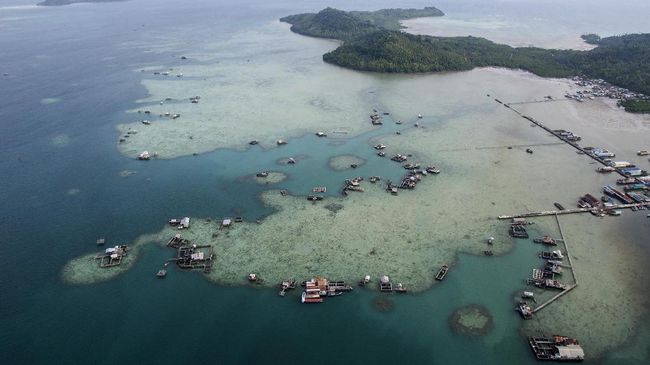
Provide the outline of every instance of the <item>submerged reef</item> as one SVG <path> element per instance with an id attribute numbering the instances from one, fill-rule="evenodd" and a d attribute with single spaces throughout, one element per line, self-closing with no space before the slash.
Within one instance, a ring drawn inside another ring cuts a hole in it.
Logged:
<path id="1" fill-rule="evenodd" d="M 480 305 L 470 304 L 470 305 L 462 307 L 454 311 L 449 317 L 448 322 L 451 329 L 456 333 L 466 336 L 474 337 L 484 335 L 490 332 L 494 326 L 492 317 L 487 308 Z"/>
<path id="2" fill-rule="evenodd" d="M 389 312 L 393 310 L 395 305 L 393 300 L 391 300 L 388 296 L 384 295 L 377 295 L 372 301 L 373 307 L 376 311 L 381 313 L 385 313 Z"/>
<path id="3" fill-rule="evenodd" d="M 334 170 L 339 171 L 358 167 L 363 165 L 367 161 L 362 158 L 352 155 L 342 155 L 338 156 L 335 156 L 330 159 L 328 164 L 330 168 Z"/>

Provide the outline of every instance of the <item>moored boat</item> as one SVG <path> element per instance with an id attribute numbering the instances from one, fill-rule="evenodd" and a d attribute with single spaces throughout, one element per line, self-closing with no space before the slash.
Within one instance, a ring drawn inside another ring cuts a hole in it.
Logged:
<path id="1" fill-rule="evenodd" d="M 537 238 L 533 240 L 535 243 L 539 243 L 549 245 L 557 245 L 557 243 L 555 239 L 547 235 L 546 235 L 541 238 Z"/>
<path id="2" fill-rule="evenodd" d="M 524 319 L 531 319 L 533 316 L 533 312 L 531 307 L 524 301 L 520 301 L 518 305 L 515 309 L 515 310 L 519 312 Z"/>
<path id="3" fill-rule="evenodd" d="M 445 278 L 449 268 L 447 265 L 443 265 L 440 269 L 436 275 L 435 279 L 439 281 L 441 281 Z"/>

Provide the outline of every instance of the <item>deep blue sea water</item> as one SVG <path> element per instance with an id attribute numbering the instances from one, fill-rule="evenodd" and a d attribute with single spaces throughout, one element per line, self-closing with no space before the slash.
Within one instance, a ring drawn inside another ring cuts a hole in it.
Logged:
<path id="1" fill-rule="evenodd" d="M 519 320 L 511 309 L 512 295 L 530 269 L 536 249 L 531 245 L 519 245 L 503 257 L 488 258 L 462 255 L 445 283 L 422 294 L 391 297 L 396 307 L 388 313 L 379 313 L 371 306 L 376 292 L 362 290 L 318 306 L 301 306 L 294 295 L 279 299 L 275 290 L 218 286 L 205 280 L 200 274 L 174 271 L 166 280 L 157 280 L 152 274 L 170 253 L 158 247 L 147 246 L 133 269 L 109 282 L 90 286 L 70 286 L 61 282 L 60 270 L 69 259 L 96 249 L 94 242 L 99 235 L 127 243 L 143 233 L 157 231 L 169 217 L 184 214 L 195 216 L 223 216 L 239 212 L 251 220 L 272 213 L 255 198 L 265 187 L 237 179 L 268 166 L 273 161 L 307 149 L 314 151 L 297 170 L 282 165 L 272 169 L 288 172 L 290 177 L 281 186 L 293 191 L 322 182 L 339 181 L 347 173 L 323 172 L 328 156 L 319 154 L 332 140 L 299 139 L 282 149 L 264 151 L 256 147 L 243 152 L 224 150 L 202 155 L 143 164 L 117 153 L 115 125 L 129 117 L 123 112 L 136 107 L 134 101 L 147 95 L 136 68 L 173 62 L 169 54 L 137 52 L 119 45 L 137 38 L 144 27 L 149 33 L 175 26 L 206 24 L 219 38 L 252 24 L 289 14 L 324 7 L 321 2 L 288 2 L 270 5 L 265 2 L 195 2 L 136 0 L 125 3 L 89 5 L 46 9 L 3 9 L 22 1 L 0 1 L 0 75 L 0 109 L 0 171 L 5 180 L 0 185 L 0 268 L 0 364 L 150 363 L 163 364 L 196 362 L 221 364 L 312 363 L 487 363 L 535 363 L 524 339 L 518 332 Z M 446 321 L 456 307 L 474 303 L 484 305 L 494 317 L 495 327 L 487 336 L 475 339 L 453 334 Z M 368 159 L 369 164 L 359 169 L 359 175 L 380 163 L 368 148 L 358 148 L 372 133 L 335 147 L 336 154 L 353 153 Z M 381 1 L 357 6 L 385 7 L 393 2 Z M 386 167 L 384 176 L 399 175 L 397 168 Z M 134 176 L 119 177 L 121 170 L 138 170 Z M 44 98 L 60 98 L 60 103 L 42 104 Z M 423 2 L 406 2 L 404 6 L 421 6 Z"/>

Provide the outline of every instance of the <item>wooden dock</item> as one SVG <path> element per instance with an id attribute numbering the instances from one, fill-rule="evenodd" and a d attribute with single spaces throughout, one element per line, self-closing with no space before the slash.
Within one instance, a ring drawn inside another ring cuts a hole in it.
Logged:
<path id="1" fill-rule="evenodd" d="M 545 216 L 571 214 L 580 213 L 591 212 L 592 208 L 577 208 L 573 209 L 559 210 L 554 210 L 534 212 L 525 213 L 510 215 L 502 215 L 498 216 L 498 219 L 503 220 L 503 219 L 522 218 L 538 217 Z M 633 204 L 622 204 L 614 205 L 608 209 L 614 210 L 634 208 L 634 207 L 639 208 L 645 207 L 650 209 L 650 203 L 635 203 Z"/>
<path id="2" fill-rule="evenodd" d="M 586 150 L 578 145 L 576 142 L 570 141 L 564 138 L 559 134 L 539 121 L 529 116 L 523 114 L 511 106 L 518 103 L 505 103 L 500 100 L 495 98 L 494 100 L 509 109 L 521 116 L 523 118 L 529 121 L 548 132 L 565 143 L 579 151 L 583 154 L 594 160 L 604 166 L 609 166 L 604 160 L 598 157 L 591 154 Z M 625 174 L 621 168 L 614 168 L 614 171 L 623 177 L 627 178 L 631 176 Z M 638 183 L 642 182 L 635 177 L 634 177 Z"/>
<path id="3" fill-rule="evenodd" d="M 559 298 L 575 288 L 578 284 L 577 279 L 573 265 L 567 242 L 563 233 L 563 231 L 557 213 L 555 217 L 558 227 L 562 241 L 565 246 L 566 256 L 569 262 L 569 267 L 571 270 L 574 279 L 574 283 L 561 292 L 557 294 L 545 302 L 540 305 L 535 307 L 532 312 L 535 313 L 539 311 L 547 306 Z"/>

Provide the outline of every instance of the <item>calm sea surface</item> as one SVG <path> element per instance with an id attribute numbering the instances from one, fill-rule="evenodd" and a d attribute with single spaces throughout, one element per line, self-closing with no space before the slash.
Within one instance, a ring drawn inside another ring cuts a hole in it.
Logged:
<path id="1" fill-rule="evenodd" d="M 283 156 L 277 152 L 254 148 L 244 152 L 228 150 L 143 164 L 121 155 L 116 149 L 116 124 L 134 119 L 124 111 L 137 108 L 135 101 L 147 96 L 139 69 L 149 66 L 173 66 L 178 60 L 172 56 L 195 50 L 192 37 L 175 43 L 175 51 L 169 53 L 165 38 L 155 35 L 197 29 L 195 37 L 225 40 L 250 27 L 274 21 L 281 16 L 333 6 L 349 9 L 396 7 L 395 1 L 330 2 L 314 1 L 199 1 L 195 2 L 140 0 L 108 4 L 88 4 L 56 8 L 34 8 L 29 1 L 0 1 L 0 76 L 0 106 L 0 172 L 5 180 L 0 185 L 0 294 L 0 364 L 80 363 L 180 363 L 195 362 L 223 364 L 368 363 L 525 364 L 535 362 L 519 329 L 521 321 L 512 311 L 512 298 L 535 263 L 534 245 L 515 245 L 507 255 L 489 258 L 460 254 L 452 275 L 440 285 L 421 294 L 391 297 L 395 309 L 383 314 L 372 307 L 376 292 L 362 289 L 318 306 L 302 306 L 294 295 L 279 299 L 275 290 L 217 286 L 198 274 L 172 270 L 166 280 L 157 280 L 153 274 L 170 251 L 147 245 L 133 269 L 113 280 L 90 286 L 68 286 L 61 281 L 60 270 L 72 258 L 96 250 L 94 242 L 101 235 L 115 242 L 129 242 L 144 233 L 157 231 L 170 216 L 217 217 L 243 212 L 250 221 L 273 213 L 255 198 L 265 187 L 240 181 L 240 177 Z M 463 22 L 495 20 L 522 23 L 527 18 L 558 31 L 549 18 L 557 19 L 567 32 L 595 31 L 605 35 L 648 30 L 644 14 L 627 7 L 623 15 L 612 15 L 610 7 L 587 6 L 587 1 L 559 12 L 564 3 L 504 2 L 479 3 L 448 1 L 436 5 Z M 491 313 L 495 327 L 485 336 L 468 339 L 451 331 L 446 320 L 457 307 L 479 303 Z M 304 137 L 291 146 L 323 159 L 334 153 L 368 154 L 366 141 L 378 133 L 369 133 L 350 140 L 346 146 L 332 150 L 326 143 L 312 143 Z M 634 342 L 598 360 L 604 363 L 648 363 L 648 347 Z M 283 185 L 289 189 L 311 183 L 314 175 L 330 173 L 305 165 Z M 620 228 L 638 242 L 650 231 L 638 217 L 634 224 Z M 647 340 L 650 327 L 647 320 L 632 330 Z M 399 7 L 422 7 L 430 2 L 405 1 Z M 147 41 L 154 52 L 128 45 Z M 122 170 L 137 170 L 134 176 L 120 177 Z M 396 169 L 385 169 L 383 176 L 398 175 Z M 323 180 L 340 180 L 340 176 L 323 176 Z"/>

